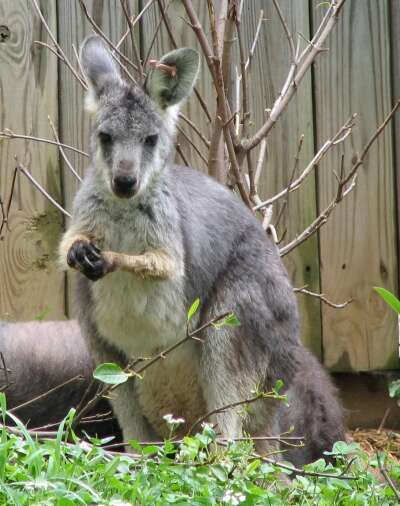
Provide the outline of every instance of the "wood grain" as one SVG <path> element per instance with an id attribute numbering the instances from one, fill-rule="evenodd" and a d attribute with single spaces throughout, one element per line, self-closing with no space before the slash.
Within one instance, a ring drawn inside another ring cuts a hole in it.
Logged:
<path id="1" fill-rule="evenodd" d="M 398 327 L 396 317 L 373 292 L 373 286 L 382 286 L 397 292 L 397 267 L 393 149 L 390 128 L 384 132 L 371 150 L 367 161 L 360 171 L 356 191 L 341 204 L 320 234 L 322 290 L 336 300 L 353 298 L 354 302 L 341 312 L 325 306 L 322 313 L 324 362 L 330 368 L 337 371 L 378 369 L 398 367 L 397 348 Z M 390 70 L 390 41 L 388 3 L 371 0 L 351 0 L 346 3 L 338 25 L 328 42 L 330 51 L 315 68 L 316 133 L 320 142 L 355 112 L 359 114 L 358 125 L 351 139 L 342 148 L 331 152 L 319 168 L 319 203 L 321 210 L 332 198 L 337 190 L 333 170 L 339 170 L 341 153 L 344 153 L 347 167 L 353 157 L 367 141 L 391 107 Z M 315 27 L 323 12 L 324 8 L 315 2 L 313 8 Z"/>
<path id="2" fill-rule="evenodd" d="M 64 274 L 58 271 L 53 261 L 62 226 L 62 217 L 26 179 L 21 179 L 17 185 L 18 193 L 11 206 L 10 221 L 11 232 L 5 234 L 0 244 L 0 319 L 30 319 L 43 314 L 52 319 L 62 318 L 64 314 Z M 47 35 L 42 29 L 28 2 L 21 0 L 3 0 L 0 4 L 0 25 L 9 29 L 9 36 L 0 40 L 0 130 L 8 128 L 16 132 L 51 138 L 51 132 L 47 119 L 48 113 L 57 121 L 57 68 L 46 50 L 35 45 L 32 41 L 39 40 L 49 43 Z M 4 201 L 7 197 L 15 164 L 14 155 L 18 156 L 19 161 L 29 168 L 35 178 L 59 201 L 61 197 L 57 150 L 46 145 L 23 141 L 3 141 L 0 145 L 0 194 Z M 48 22 L 56 34 L 56 10 L 54 2 L 41 2 Z"/>
<path id="3" fill-rule="evenodd" d="M 268 0 L 257 0 L 244 3 L 243 18 L 243 33 L 247 50 L 252 45 L 260 10 L 263 9 L 265 19 L 253 61 L 251 75 L 251 105 L 253 132 L 261 126 L 267 115 L 267 109 L 271 108 L 281 89 L 288 73 L 291 60 L 288 43 L 272 1 Z M 267 147 L 267 156 L 260 182 L 260 193 L 263 200 L 273 195 L 287 186 L 293 170 L 299 139 L 304 134 L 304 144 L 300 155 L 299 172 L 305 167 L 314 154 L 313 118 L 311 75 L 309 74 L 301 84 L 295 97 L 274 128 L 268 138 Z M 316 216 L 316 201 L 315 178 L 313 173 L 300 189 L 290 195 L 286 224 L 283 219 L 277 233 L 280 237 L 287 226 L 287 231 L 282 244 L 292 239 L 308 225 Z M 314 236 L 284 259 L 294 286 L 308 285 L 309 289 L 319 293 L 319 263 L 318 238 Z M 304 295 L 298 295 L 302 324 L 302 337 L 304 342 L 317 356 L 321 356 L 321 335 L 320 304 L 318 300 Z M 282 12 L 295 39 L 298 32 L 302 33 L 305 38 L 309 36 L 308 2 L 301 0 L 294 2 L 287 0 L 279 2 Z M 279 204 L 273 211 L 276 219 L 280 208 Z"/>

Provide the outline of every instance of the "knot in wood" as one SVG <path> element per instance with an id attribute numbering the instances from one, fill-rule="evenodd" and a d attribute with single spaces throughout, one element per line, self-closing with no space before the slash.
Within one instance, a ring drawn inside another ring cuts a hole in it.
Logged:
<path id="1" fill-rule="evenodd" d="M 5 25 L 0 25 L 0 43 L 4 43 L 5 42 L 10 38 L 10 33 L 11 35 L 9 28 Z"/>

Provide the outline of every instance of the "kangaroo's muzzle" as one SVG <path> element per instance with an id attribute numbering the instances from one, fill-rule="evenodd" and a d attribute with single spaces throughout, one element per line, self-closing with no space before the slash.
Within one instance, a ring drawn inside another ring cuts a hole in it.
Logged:
<path id="1" fill-rule="evenodd" d="M 134 174 L 132 174 L 133 164 L 132 162 L 125 160 L 119 161 L 119 169 L 117 173 L 113 176 L 112 181 L 112 189 L 115 194 L 121 198 L 129 198 L 133 196 L 137 193 L 139 186 L 139 182 L 137 176 Z"/>

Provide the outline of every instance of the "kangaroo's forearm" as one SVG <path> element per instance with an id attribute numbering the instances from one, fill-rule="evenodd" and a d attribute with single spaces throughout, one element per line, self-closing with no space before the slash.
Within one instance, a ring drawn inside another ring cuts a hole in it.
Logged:
<path id="1" fill-rule="evenodd" d="M 109 251 L 102 252 L 102 256 L 108 265 L 108 271 L 110 272 L 118 270 L 136 273 L 141 275 L 144 277 L 150 277 L 164 279 L 176 276 L 178 270 L 176 261 L 166 252 L 162 250 L 155 250 L 146 252 L 140 255 L 131 255 Z"/>

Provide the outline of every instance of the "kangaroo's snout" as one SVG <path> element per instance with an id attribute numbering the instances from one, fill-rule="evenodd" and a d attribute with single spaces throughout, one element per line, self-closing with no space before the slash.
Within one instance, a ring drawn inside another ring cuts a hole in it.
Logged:
<path id="1" fill-rule="evenodd" d="M 118 170 L 114 175 L 112 179 L 112 190 L 118 197 L 123 198 L 129 198 L 133 196 L 137 193 L 139 187 L 139 183 L 138 178 L 134 173 L 134 165 L 132 161 L 126 160 L 121 160 L 118 165 Z"/>
<path id="2" fill-rule="evenodd" d="M 136 176 L 119 174 L 114 176 L 112 180 L 112 190 L 118 197 L 123 198 L 130 198 L 136 194 L 139 187 L 138 180 Z"/>

